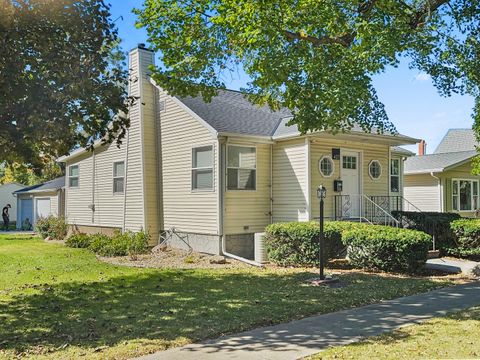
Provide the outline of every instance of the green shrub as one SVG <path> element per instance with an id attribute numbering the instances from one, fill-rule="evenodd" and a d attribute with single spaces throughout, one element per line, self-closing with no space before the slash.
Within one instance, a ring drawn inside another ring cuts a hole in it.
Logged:
<path id="1" fill-rule="evenodd" d="M 428 252 L 431 242 L 431 236 L 425 233 L 420 231 L 375 225 L 369 225 L 369 226 L 354 228 L 344 231 L 342 235 L 342 241 L 347 247 L 348 255 L 350 262 L 354 267 L 387 271 L 410 272 L 414 272 L 423 267 L 427 259 Z"/>
<path id="2" fill-rule="evenodd" d="M 461 216 L 457 213 L 422 212 L 393 211 L 392 213 L 397 219 L 404 220 L 405 228 L 422 231 L 430 235 L 435 238 L 435 248 L 443 253 L 445 253 L 447 249 L 455 246 L 454 235 L 450 227 L 450 223 L 461 218 Z"/>
<path id="3" fill-rule="evenodd" d="M 44 238 L 48 237 L 52 239 L 60 240 L 64 239 L 67 233 L 67 229 L 68 227 L 66 223 L 64 218 L 60 217 L 51 216 L 44 218 L 38 219 L 35 225 L 35 230 Z"/>
<path id="4" fill-rule="evenodd" d="M 102 234 L 96 234 L 91 236 L 91 243 L 89 247 L 90 250 L 101 256 L 109 257 L 118 256 L 135 256 L 139 254 L 147 252 L 150 235 L 143 231 L 135 233 L 128 231 L 122 234 L 121 232 L 117 231 L 112 237 Z"/>
<path id="5" fill-rule="evenodd" d="M 265 241 L 266 248 L 269 260 L 276 264 L 284 266 L 318 266 L 319 261 L 318 257 L 319 253 L 319 223 L 313 222 L 296 222 L 271 224 L 266 228 Z M 349 228 L 363 226 L 363 224 L 344 222 L 326 222 L 324 227 L 325 239 L 325 256 L 328 258 L 334 258 L 338 257 L 345 252 L 345 247 L 342 243 L 341 238 L 341 233 Z"/>
<path id="6" fill-rule="evenodd" d="M 455 245 L 448 249 L 447 252 L 449 255 L 467 258 L 478 259 L 480 255 L 480 219 L 461 219 L 452 222 L 450 225 L 455 237 Z"/>
<path id="7" fill-rule="evenodd" d="M 66 240 L 65 245 L 69 247 L 76 248 L 89 248 L 91 244 L 92 240 L 91 236 L 81 233 L 77 233 L 79 234 L 73 234 Z"/>

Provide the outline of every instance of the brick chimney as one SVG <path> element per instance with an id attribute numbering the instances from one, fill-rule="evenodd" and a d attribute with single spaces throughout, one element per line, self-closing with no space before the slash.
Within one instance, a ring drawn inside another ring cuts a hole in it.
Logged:
<path id="1" fill-rule="evenodd" d="M 421 156 L 426 154 L 426 148 L 427 144 L 426 144 L 425 140 L 422 139 L 419 143 L 418 146 L 418 155 L 420 155 Z"/>

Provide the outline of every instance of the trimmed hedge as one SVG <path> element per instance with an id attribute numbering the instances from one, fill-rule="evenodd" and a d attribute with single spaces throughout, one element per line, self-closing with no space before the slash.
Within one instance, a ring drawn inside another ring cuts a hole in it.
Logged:
<path id="1" fill-rule="evenodd" d="M 455 246 L 454 235 L 449 224 L 453 221 L 461 219 L 460 215 L 456 213 L 421 212 L 403 211 L 393 211 L 392 215 L 398 219 L 404 219 L 405 228 L 422 231 L 432 236 L 435 236 L 435 244 L 437 249 L 444 253 L 447 249 Z"/>
<path id="2" fill-rule="evenodd" d="M 342 237 L 342 241 L 347 246 L 350 263 L 355 267 L 378 270 L 401 272 L 413 272 L 417 271 L 423 267 L 427 259 L 428 252 L 431 242 L 431 236 L 421 231 L 375 225 L 371 225 L 360 228 L 354 228 L 343 232 Z"/>
<path id="3" fill-rule="evenodd" d="M 276 264 L 283 266 L 318 266 L 319 261 L 318 257 L 319 251 L 319 223 L 313 222 L 301 222 L 279 223 L 271 224 L 266 228 L 265 241 L 266 248 L 269 260 Z M 353 227 L 366 226 L 362 224 L 347 222 L 326 222 L 324 226 L 325 240 L 325 254 L 326 258 L 335 258 L 346 252 L 346 248 L 342 243 L 342 238 L 341 233 Z"/>
<path id="4" fill-rule="evenodd" d="M 44 239 L 49 238 L 57 240 L 63 240 L 67 234 L 68 227 L 66 223 L 64 218 L 52 216 L 47 217 L 38 219 L 35 225 L 35 229 Z"/>
<path id="5" fill-rule="evenodd" d="M 453 221 L 450 225 L 455 237 L 455 247 L 447 248 L 447 253 L 454 256 L 477 259 L 480 257 L 480 219 L 462 219 Z"/>
<path id="6" fill-rule="evenodd" d="M 143 231 L 135 233 L 127 231 L 126 233 L 117 232 L 112 236 L 108 236 L 104 234 L 95 234 L 91 235 L 83 234 L 74 234 L 67 239 L 65 244 L 70 247 L 77 248 L 86 248 L 98 255 L 107 257 L 122 256 L 128 256 L 135 257 L 139 254 L 146 253 L 148 250 L 148 246 L 150 238 L 149 234 Z"/>

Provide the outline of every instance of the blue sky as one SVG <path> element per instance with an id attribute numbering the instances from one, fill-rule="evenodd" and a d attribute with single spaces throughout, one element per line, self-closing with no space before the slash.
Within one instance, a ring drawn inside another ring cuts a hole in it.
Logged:
<path id="1" fill-rule="evenodd" d="M 402 134 L 426 140 L 428 154 L 433 151 L 448 129 L 453 128 L 470 128 L 473 122 L 470 115 L 473 105 L 473 99 L 469 96 L 455 96 L 448 98 L 441 97 L 437 92 L 428 76 L 408 68 L 408 62 L 402 62 L 398 68 L 390 68 L 384 73 L 374 78 L 374 84 L 391 120 Z M 141 7 L 142 0 L 113 0 L 111 10 L 113 19 L 117 19 L 116 24 L 119 29 L 119 34 L 123 41 L 122 45 L 125 50 L 133 49 L 138 43 L 147 43 L 147 36 L 144 29 L 137 29 L 134 25 L 136 17 L 131 11 L 134 7 Z M 238 89 L 248 81 L 247 76 L 239 74 L 227 80 L 227 88 Z M 409 146 L 409 150 L 416 151 L 416 146 Z"/>

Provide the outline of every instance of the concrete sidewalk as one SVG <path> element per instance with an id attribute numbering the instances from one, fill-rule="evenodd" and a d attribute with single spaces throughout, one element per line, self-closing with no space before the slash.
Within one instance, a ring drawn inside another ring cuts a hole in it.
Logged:
<path id="1" fill-rule="evenodd" d="M 172 359 L 193 359 L 198 360 L 209 359 L 271 359 L 286 360 L 296 359 L 314 354 L 328 347 L 347 344 L 358 341 L 366 337 L 376 335 L 393 330 L 405 325 L 420 322 L 428 319 L 464 309 L 480 304 L 480 281 L 433 291 L 428 293 L 405 297 L 380 303 L 338 312 L 306 318 L 288 323 L 258 329 L 205 342 L 172 349 L 139 358 L 143 360 Z"/>

